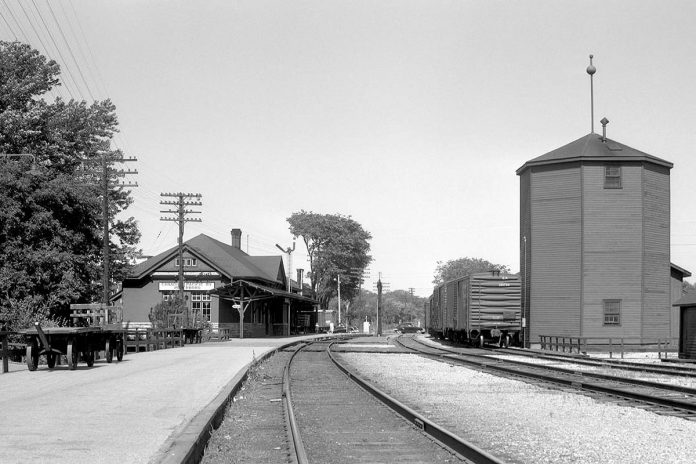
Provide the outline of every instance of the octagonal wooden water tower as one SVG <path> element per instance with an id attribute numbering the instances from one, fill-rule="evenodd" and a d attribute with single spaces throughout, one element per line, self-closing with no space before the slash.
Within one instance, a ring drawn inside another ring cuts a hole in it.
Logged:
<path id="1" fill-rule="evenodd" d="M 670 171 L 672 163 L 609 139 L 602 135 L 592 133 L 527 162 L 517 170 L 520 180 L 520 268 L 523 285 L 523 308 L 526 346 L 538 343 L 540 335 L 584 337 L 669 337 L 671 317 L 670 272 Z"/>

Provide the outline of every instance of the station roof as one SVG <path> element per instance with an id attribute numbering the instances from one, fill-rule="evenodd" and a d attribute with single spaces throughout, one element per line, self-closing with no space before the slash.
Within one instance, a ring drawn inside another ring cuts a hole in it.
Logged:
<path id="1" fill-rule="evenodd" d="M 648 162 L 670 168 L 674 167 L 672 163 L 615 141 L 607 138 L 603 142 L 600 134 L 590 133 L 568 144 L 528 161 L 516 171 L 518 175 L 522 174 L 526 169 L 535 166 L 551 165 L 581 161 L 599 161 L 603 162 L 612 161 L 639 161 Z"/>
<path id="2" fill-rule="evenodd" d="M 673 303 L 672 306 L 677 306 L 681 307 L 690 306 L 696 306 L 696 290 L 691 290 L 680 298 L 680 299 Z"/>
<path id="3" fill-rule="evenodd" d="M 670 263 L 672 271 L 682 274 L 683 277 L 689 277 L 693 274 L 691 272 L 673 263 Z"/>
<path id="4" fill-rule="evenodd" d="M 270 283 L 286 285 L 285 274 L 281 256 L 250 256 L 239 248 L 223 243 L 204 234 L 200 234 L 184 242 L 183 247 L 184 251 L 204 261 L 223 275 L 231 279 L 240 279 L 261 280 Z M 177 257 L 179 246 L 175 246 L 137 265 L 132 269 L 128 279 L 138 280 L 150 274 Z"/>

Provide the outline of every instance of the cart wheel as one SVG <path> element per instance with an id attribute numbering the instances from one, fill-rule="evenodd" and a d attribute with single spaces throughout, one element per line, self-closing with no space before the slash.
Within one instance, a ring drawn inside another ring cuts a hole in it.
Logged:
<path id="1" fill-rule="evenodd" d="M 123 358 L 124 352 L 123 340 L 119 340 L 117 344 L 116 353 L 117 360 L 120 362 Z"/>
<path id="2" fill-rule="evenodd" d="M 35 341 L 26 345 L 26 361 L 29 371 L 34 371 L 38 368 L 39 352 L 38 347 Z"/>
<path id="3" fill-rule="evenodd" d="M 113 351 L 114 351 L 111 346 L 111 342 L 108 338 L 105 343 L 106 361 L 108 363 L 112 363 L 113 359 Z"/>
<path id="4" fill-rule="evenodd" d="M 47 360 L 47 364 L 49 369 L 53 369 L 55 367 L 56 363 L 57 356 L 56 353 L 51 352 L 46 354 Z"/>
<path id="5" fill-rule="evenodd" d="M 95 359 L 95 353 L 90 347 L 87 351 L 83 353 L 83 356 L 88 367 L 92 367 L 94 365 Z"/>
<path id="6" fill-rule="evenodd" d="M 78 362 L 79 353 L 78 352 L 75 342 L 72 338 L 68 343 L 67 347 L 66 356 L 69 369 L 72 370 L 76 369 Z"/>

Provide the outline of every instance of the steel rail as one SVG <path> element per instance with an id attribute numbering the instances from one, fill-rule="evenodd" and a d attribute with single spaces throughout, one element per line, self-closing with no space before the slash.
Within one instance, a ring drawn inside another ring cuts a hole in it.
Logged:
<path id="1" fill-rule="evenodd" d="M 610 381 L 634 385 L 649 388 L 672 391 L 689 395 L 696 397 L 696 389 L 682 386 L 658 382 L 617 376 L 560 367 L 540 364 L 534 364 L 523 361 L 497 358 L 468 353 L 455 352 L 455 351 L 444 349 L 442 350 L 457 356 L 464 356 L 480 358 L 520 366 L 527 367 L 533 369 L 551 371 L 566 375 L 580 376 L 588 378 Z M 419 340 L 411 339 L 418 343 L 422 343 Z M 594 367 L 606 367 L 601 365 L 597 365 Z M 667 374 L 663 372 L 659 373 L 663 375 Z M 432 349 L 439 349 L 433 346 Z"/>
<path id="2" fill-rule="evenodd" d="M 292 400 L 290 384 L 290 366 L 295 355 L 309 344 L 302 344 L 293 352 L 285 366 L 283 373 L 283 386 L 282 395 L 283 405 L 286 421 L 287 428 L 290 436 L 288 441 L 291 446 L 291 457 L 295 457 L 295 461 L 299 464 L 308 464 L 309 462 L 301 437 L 298 424 L 297 424 L 292 405 Z"/>
<path id="3" fill-rule="evenodd" d="M 505 349 L 489 349 L 490 351 L 507 353 L 515 355 L 535 358 L 539 359 L 560 360 L 567 362 L 583 365 L 642 372 L 655 374 L 672 375 L 679 375 L 685 377 L 696 377 L 696 369 L 682 368 L 675 366 L 665 366 L 657 367 L 644 364 L 622 362 L 618 360 L 605 360 L 582 358 L 575 356 L 529 352 L 518 349 L 509 348 Z M 435 347 L 413 337 L 415 342 L 427 347 L 441 350 L 456 354 L 461 354 L 461 352 L 443 347 Z M 486 348 L 476 348 L 479 349 L 488 349 Z M 513 362 L 509 360 L 505 362 Z"/>
<path id="4" fill-rule="evenodd" d="M 529 378 L 562 385 L 582 390 L 592 391 L 626 398 L 634 400 L 687 411 L 691 413 L 696 412 L 696 402 L 683 401 L 679 399 L 661 397 L 595 383 L 547 375 L 537 372 L 527 371 L 501 365 L 507 362 L 496 358 L 494 362 L 488 362 L 491 358 L 483 356 L 468 354 L 449 354 L 447 350 L 442 350 L 445 354 L 433 354 L 421 352 L 414 348 L 409 348 L 398 339 L 394 341 L 410 349 L 423 356 L 442 361 L 444 359 L 473 367 L 501 372 L 506 374 Z M 630 379 L 615 378 L 611 380 L 617 383 L 631 384 Z M 533 367 L 537 370 L 544 370 L 544 366 L 531 365 L 523 363 L 527 369 Z M 465 359 L 464 356 L 484 358 L 487 361 Z M 660 385 L 660 390 L 670 390 Z M 428 347 L 434 350 L 439 350 L 435 347 Z M 645 386 L 652 388 L 659 387 Z"/>
<path id="5" fill-rule="evenodd" d="M 466 441 L 421 415 L 415 411 L 363 379 L 336 359 L 331 349 L 332 343 L 327 347 L 327 352 L 334 365 L 366 391 L 420 429 L 436 441 L 456 454 L 477 464 L 504 464 L 505 462 L 473 444 Z"/>
<path id="6" fill-rule="evenodd" d="M 556 353 L 545 353 L 527 352 L 523 350 L 515 348 L 500 349 L 500 351 L 505 353 L 522 356 L 542 359 L 559 360 L 585 365 L 605 367 L 613 369 L 620 369 L 659 374 L 679 375 L 686 377 L 696 377 L 696 369 L 679 366 L 656 366 L 643 363 L 634 363 L 612 359 L 594 359 Z M 422 342 L 417 340 L 421 344 Z"/>

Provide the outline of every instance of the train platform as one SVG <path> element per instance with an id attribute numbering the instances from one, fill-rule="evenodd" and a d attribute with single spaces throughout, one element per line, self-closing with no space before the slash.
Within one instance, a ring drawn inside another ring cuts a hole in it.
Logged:
<path id="1" fill-rule="evenodd" d="M 72 372 L 65 364 L 50 370 L 44 365 L 32 372 L 17 365 L 8 373 L 0 375 L 0 428 L 3 438 L 0 442 L 0 461 L 4 463 L 136 463 L 177 462 L 169 451 L 174 448 L 185 449 L 206 425 L 211 406 L 238 380 L 250 362 L 286 344 L 319 336 L 319 334 L 284 338 L 258 338 L 188 345 L 184 347 L 125 355 L 123 361 L 107 364 L 105 360 L 99 360 L 90 368 L 81 363 Z"/>

